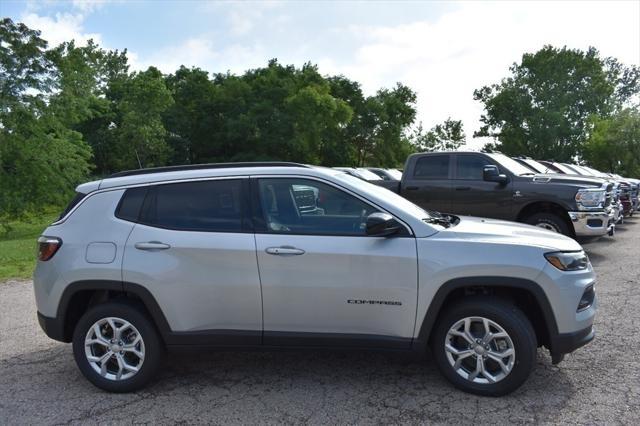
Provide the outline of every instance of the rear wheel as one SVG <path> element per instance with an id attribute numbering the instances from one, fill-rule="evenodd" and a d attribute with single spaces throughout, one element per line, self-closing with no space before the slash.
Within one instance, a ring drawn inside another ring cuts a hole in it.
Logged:
<path id="1" fill-rule="evenodd" d="M 570 231 L 569 227 L 565 221 L 559 216 L 555 214 L 551 213 L 537 213 L 530 216 L 525 219 L 525 223 L 529 224 L 548 230 L 558 233 L 570 236 Z"/>
<path id="2" fill-rule="evenodd" d="M 92 308 L 83 315 L 76 326 L 73 337 L 73 349 L 76 362 L 83 375 L 97 387 L 112 392 L 130 392 L 141 388 L 153 378 L 160 365 L 164 352 L 164 347 L 160 338 L 152 323 L 135 305 L 124 302 L 109 302 Z"/>
<path id="3" fill-rule="evenodd" d="M 485 396 L 499 396 L 512 392 L 525 382 L 534 366 L 537 346 L 535 333 L 527 317 L 512 304 L 502 300 L 483 297 L 475 297 L 460 302 L 448 309 L 440 318 L 435 328 L 431 344 L 434 357 L 441 372 L 453 385 L 464 391 Z"/>

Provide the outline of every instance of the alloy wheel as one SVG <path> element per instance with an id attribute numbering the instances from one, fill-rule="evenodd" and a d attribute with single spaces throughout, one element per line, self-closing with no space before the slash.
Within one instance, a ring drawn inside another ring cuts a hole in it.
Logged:
<path id="1" fill-rule="evenodd" d="M 107 317 L 96 321 L 89 329 L 86 335 L 84 344 L 86 358 L 93 370 L 106 379 L 117 381 L 129 379 L 139 372 L 145 359 L 145 346 L 142 337 L 137 329 L 129 322 L 123 319 L 114 317 Z"/>
<path id="2" fill-rule="evenodd" d="M 514 367 L 516 356 L 513 341 L 506 331 L 497 323 L 487 318 L 481 317 L 467 317 L 456 322 L 447 332 L 444 347 L 447 359 L 450 365 L 458 375 L 471 382 L 481 384 L 489 384 L 496 383 L 507 377 Z"/>

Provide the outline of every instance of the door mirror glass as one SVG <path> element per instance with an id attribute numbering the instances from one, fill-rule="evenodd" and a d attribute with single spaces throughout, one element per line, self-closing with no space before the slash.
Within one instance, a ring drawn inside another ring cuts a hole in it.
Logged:
<path id="1" fill-rule="evenodd" d="M 485 181 L 496 182 L 502 184 L 508 183 L 508 177 L 504 174 L 500 174 L 497 166 L 493 165 L 488 165 L 483 167 L 483 180 Z"/>
<path id="2" fill-rule="evenodd" d="M 380 212 L 376 212 L 369 215 L 366 220 L 366 234 L 370 236 L 390 236 L 397 233 L 401 230 L 402 226 L 396 221 L 394 217 L 387 213 Z"/>

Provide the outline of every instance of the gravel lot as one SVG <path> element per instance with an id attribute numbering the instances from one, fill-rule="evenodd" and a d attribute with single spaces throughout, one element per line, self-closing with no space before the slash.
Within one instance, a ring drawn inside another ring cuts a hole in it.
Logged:
<path id="1" fill-rule="evenodd" d="M 160 379 L 143 391 L 127 395 L 107 394 L 95 388 L 81 376 L 74 363 L 70 346 L 49 340 L 37 325 L 31 282 L 8 282 L 0 285 L 0 424 L 67 423 L 105 422 L 112 423 L 150 422 L 226 423 L 474 423 L 610 423 L 637 424 L 640 411 L 640 252 L 640 219 L 632 219 L 622 226 L 614 239 L 606 238 L 584 244 L 598 272 L 600 310 L 596 321 L 597 337 L 591 344 L 566 357 L 559 366 L 553 366 L 546 351 L 539 351 L 537 367 L 527 383 L 512 395 L 496 399 L 471 396 L 455 390 L 440 376 L 431 360 L 404 354 L 282 352 L 276 353 L 207 353 L 170 355 Z"/>

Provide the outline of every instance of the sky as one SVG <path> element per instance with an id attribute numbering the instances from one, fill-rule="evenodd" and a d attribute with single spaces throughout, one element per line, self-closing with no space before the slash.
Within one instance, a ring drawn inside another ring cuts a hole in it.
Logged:
<path id="1" fill-rule="evenodd" d="M 306 62 L 317 64 L 321 73 L 327 75 L 341 74 L 360 83 L 368 96 L 383 87 L 391 88 L 400 81 L 417 92 L 417 121 L 429 128 L 449 117 L 463 121 L 470 148 L 480 148 L 486 140 L 472 140 L 472 135 L 480 126 L 483 105 L 473 99 L 473 90 L 497 82 L 508 75 L 511 64 L 520 61 L 522 54 L 535 52 L 546 44 L 582 49 L 594 46 L 605 56 L 612 56 L 627 64 L 640 65 L 640 1 L 497 1 L 493 2 L 383 1 L 200 1 L 53 0 L 31 1 L 0 0 L 0 14 L 39 30 L 51 46 L 73 38 L 81 44 L 92 38 L 106 49 L 127 49 L 133 71 L 153 65 L 169 74 L 181 65 L 199 67 L 213 73 L 230 71 L 239 74 L 248 69 L 265 66 L 270 58 L 276 58 L 282 63 L 300 66 Z"/>

